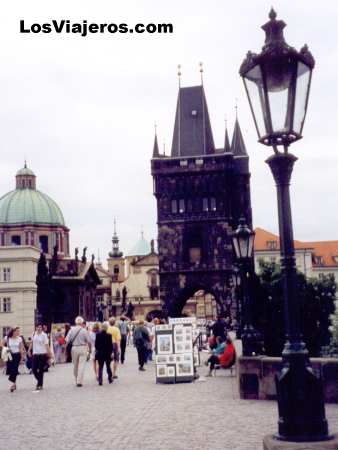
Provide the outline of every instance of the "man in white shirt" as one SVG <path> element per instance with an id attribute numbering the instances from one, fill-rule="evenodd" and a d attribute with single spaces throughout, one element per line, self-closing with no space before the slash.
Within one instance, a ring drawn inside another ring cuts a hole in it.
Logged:
<path id="1" fill-rule="evenodd" d="M 72 344 L 72 348 L 71 353 L 74 366 L 74 374 L 76 386 L 81 387 L 83 386 L 83 380 L 84 374 L 87 358 L 90 354 L 91 350 L 91 342 L 89 334 L 87 330 L 83 327 L 84 319 L 79 316 L 75 320 L 75 326 L 71 328 L 69 332 L 66 337 L 66 344 Z"/>
<path id="2" fill-rule="evenodd" d="M 43 386 L 43 377 L 45 368 L 47 364 L 48 358 L 50 354 L 50 350 L 48 342 L 48 338 L 47 334 L 43 330 L 42 325 L 38 325 L 32 337 L 28 352 L 29 355 L 33 354 L 32 361 L 32 365 L 33 373 L 37 381 L 36 391 L 42 390 Z"/>

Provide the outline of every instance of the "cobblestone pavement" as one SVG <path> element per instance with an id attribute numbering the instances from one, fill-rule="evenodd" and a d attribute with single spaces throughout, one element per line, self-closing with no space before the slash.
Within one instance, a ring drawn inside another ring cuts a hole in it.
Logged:
<path id="1" fill-rule="evenodd" d="M 253 450 L 262 449 L 262 439 L 264 435 L 275 431 L 277 423 L 276 402 L 239 400 L 236 385 L 236 378 L 224 371 L 213 378 L 209 378 L 204 382 L 170 385 L 156 384 L 154 366 L 148 364 L 144 373 L 137 371 L 136 352 L 129 346 L 125 365 L 120 368 L 119 377 L 111 386 L 106 383 L 101 387 L 95 382 L 91 364 L 86 368 L 85 385 L 80 389 L 73 384 L 72 365 L 59 365 L 46 374 L 44 391 L 32 393 L 35 384 L 33 376 L 23 375 L 17 380 L 18 390 L 11 395 L 8 391 L 7 377 L 0 375 L 0 449 L 13 450 L 45 449 L 66 450 L 106 450 L 110 449 L 127 450 Z M 338 430 L 338 405 L 326 405 L 331 430 Z M 208 370 L 204 366 L 199 368 L 199 373 L 203 375 Z"/>

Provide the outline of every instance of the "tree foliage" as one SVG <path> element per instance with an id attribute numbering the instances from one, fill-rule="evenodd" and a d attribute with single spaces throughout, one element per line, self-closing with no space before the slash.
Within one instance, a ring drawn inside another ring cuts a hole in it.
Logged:
<path id="1" fill-rule="evenodd" d="M 331 321 L 331 325 L 329 328 L 331 335 L 330 345 L 328 351 L 329 349 L 329 354 L 330 354 L 335 357 L 337 357 L 338 355 L 338 303 L 336 300 L 335 305 L 335 309 L 334 313 L 330 316 Z"/>
<path id="2" fill-rule="evenodd" d="M 300 325 L 303 338 L 307 346 L 310 356 L 320 356 L 321 347 L 330 345 L 330 317 L 335 309 L 336 282 L 333 275 L 324 275 L 319 278 L 306 278 L 303 273 L 297 272 L 296 276 L 298 299 L 300 306 Z M 266 354 L 272 356 L 280 356 L 285 342 L 284 309 L 282 275 L 279 265 L 260 261 L 260 272 L 258 276 L 260 283 L 258 289 L 254 295 L 254 319 L 257 327 L 263 335 Z M 338 320 L 337 322 L 337 339 L 338 337 Z"/>

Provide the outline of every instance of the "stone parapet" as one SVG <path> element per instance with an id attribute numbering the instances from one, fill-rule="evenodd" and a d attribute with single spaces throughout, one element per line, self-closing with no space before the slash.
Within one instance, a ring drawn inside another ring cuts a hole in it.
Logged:
<path id="1" fill-rule="evenodd" d="M 282 358 L 261 356 L 251 357 L 245 357 L 243 356 L 238 359 L 238 368 L 237 372 L 239 392 L 241 399 L 251 399 L 272 400 L 276 400 L 276 392 L 275 377 L 279 372 L 282 366 Z M 328 358 L 311 358 L 311 362 L 313 369 L 317 375 L 322 377 L 324 389 L 325 403 L 338 403 L 338 359 Z"/>

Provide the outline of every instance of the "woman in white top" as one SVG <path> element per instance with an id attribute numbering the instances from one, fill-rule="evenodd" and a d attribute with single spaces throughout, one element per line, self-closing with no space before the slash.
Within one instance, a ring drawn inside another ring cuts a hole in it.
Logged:
<path id="1" fill-rule="evenodd" d="M 91 331 L 89 331 L 89 335 L 91 343 L 91 348 L 92 350 L 91 355 L 93 363 L 93 368 L 96 379 L 98 379 L 98 368 L 99 370 L 98 362 L 96 356 L 95 346 L 96 336 L 100 331 L 101 327 L 101 323 L 97 322 L 93 324 Z"/>
<path id="2" fill-rule="evenodd" d="M 37 381 L 36 391 L 42 390 L 43 386 L 43 377 L 46 366 L 50 355 L 50 351 L 47 334 L 43 330 L 42 325 L 37 325 L 36 330 L 32 337 L 28 352 L 29 355 L 33 354 L 32 365 L 33 373 Z"/>
<path id="3" fill-rule="evenodd" d="M 20 335 L 20 329 L 21 328 L 17 327 L 10 330 L 7 336 L 4 340 L 4 343 L 10 351 L 11 355 L 7 362 L 6 374 L 10 377 L 8 378 L 11 383 L 10 392 L 14 392 L 16 389 L 16 380 L 18 373 L 19 364 L 23 360 L 24 354 L 24 350 L 23 341 Z"/>

